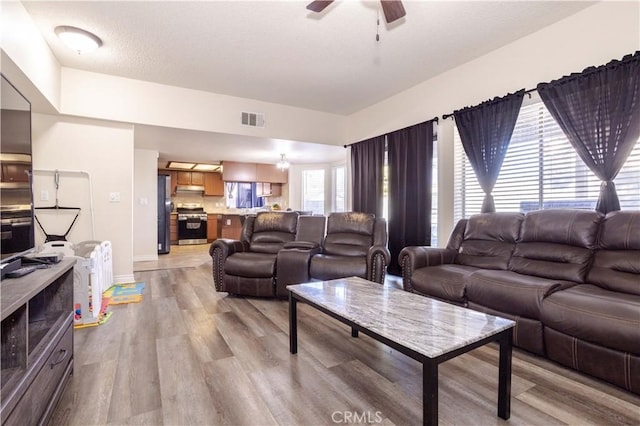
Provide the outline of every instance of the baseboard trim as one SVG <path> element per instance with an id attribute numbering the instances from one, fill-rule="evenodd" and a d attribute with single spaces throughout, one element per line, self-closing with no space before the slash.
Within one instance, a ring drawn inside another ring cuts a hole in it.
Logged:
<path id="1" fill-rule="evenodd" d="M 149 261 L 157 261 L 158 259 L 158 255 L 156 254 L 150 254 L 146 255 L 142 255 L 134 256 L 133 260 L 134 262 Z"/>
<path id="2" fill-rule="evenodd" d="M 136 282 L 135 279 L 134 275 L 118 275 L 114 276 L 114 284 L 121 284 L 132 283 Z"/>

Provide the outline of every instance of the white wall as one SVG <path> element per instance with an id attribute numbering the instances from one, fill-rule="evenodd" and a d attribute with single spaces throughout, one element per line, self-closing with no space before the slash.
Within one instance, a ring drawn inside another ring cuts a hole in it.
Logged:
<path id="1" fill-rule="evenodd" d="M 62 68 L 62 90 L 61 113 L 111 120 L 213 132 L 340 145 L 344 138 L 346 117 L 327 113 L 260 101 L 182 88 L 66 68 Z M 265 128 L 254 128 L 241 125 L 241 111 L 265 113 Z"/>
<path id="2" fill-rule="evenodd" d="M 2 49 L 2 73 L 32 102 L 32 109 L 36 111 L 52 110 L 58 107 L 60 102 L 60 66 L 37 27 L 20 2 L 16 1 L 1 1 L 0 6 L 0 45 Z"/>
<path id="3" fill-rule="evenodd" d="M 565 19 L 472 61 L 444 73 L 350 116 L 347 129 L 347 138 L 351 143 L 415 124 L 466 106 L 475 105 L 485 100 L 524 88 L 534 88 L 538 83 L 552 80 L 574 72 L 579 72 L 588 66 L 601 65 L 640 49 L 640 2 L 601 2 Z M 450 120 L 440 120 L 438 131 L 439 180 L 439 245 L 444 245 L 453 225 L 453 126 Z"/>
<path id="4" fill-rule="evenodd" d="M 134 177 L 133 214 L 133 261 L 140 261 L 157 260 L 158 254 L 157 223 L 158 219 L 157 202 L 157 175 L 158 151 L 135 149 L 134 154 Z"/>
<path id="5" fill-rule="evenodd" d="M 87 172 L 91 176 L 95 226 L 95 239 L 111 241 L 113 249 L 113 262 L 114 278 L 116 282 L 133 282 L 133 216 L 132 212 L 134 140 L 133 127 L 127 124 L 105 122 L 95 120 L 40 114 L 32 114 L 33 169 L 79 170 Z M 62 176 L 59 191 L 59 204 L 82 207 L 82 216 L 67 239 L 72 242 L 92 240 L 88 188 L 82 179 Z M 51 176 L 41 175 L 34 180 L 34 196 L 36 205 L 51 204 L 54 200 L 51 196 L 54 190 Z M 50 217 L 49 226 L 53 231 L 47 233 L 58 233 L 65 231 L 70 220 L 62 215 L 57 217 Z M 41 190 L 49 190 L 50 202 L 40 201 Z M 119 193 L 120 202 L 110 202 L 110 193 Z M 43 241 L 43 234 L 37 229 L 37 244 Z"/>

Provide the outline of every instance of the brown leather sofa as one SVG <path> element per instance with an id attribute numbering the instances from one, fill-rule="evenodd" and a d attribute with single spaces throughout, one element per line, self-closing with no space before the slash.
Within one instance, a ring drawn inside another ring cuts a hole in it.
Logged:
<path id="1" fill-rule="evenodd" d="M 356 212 L 332 213 L 328 216 L 299 216 L 297 212 L 262 212 L 254 216 L 247 216 L 244 222 L 240 240 L 218 239 L 211 244 L 209 252 L 213 260 L 213 274 L 216 291 L 240 295 L 264 297 L 288 297 L 287 285 L 311 281 L 315 279 L 325 280 L 351 276 L 359 276 L 381 284 L 384 280 L 384 272 L 390 257 L 387 247 L 386 222 L 382 219 L 376 219 L 374 215 Z"/>
<path id="2" fill-rule="evenodd" d="M 594 211 L 568 210 L 544 210 L 527 213 L 497 213 L 476 215 L 462 220 L 456 225 L 446 248 L 408 247 L 401 251 L 399 259 L 403 272 L 403 285 L 406 290 L 515 320 L 514 344 L 567 366 L 610 382 L 636 393 L 640 393 L 640 212 L 618 211 L 604 216 Z"/>
<path id="3" fill-rule="evenodd" d="M 375 218 L 374 214 L 355 212 L 330 213 L 327 222 L 327 232 L 322 244 L 322 251 L 311 258 L 309 269 L 309 274 L 312 279 L 327 280 L 352 276 L 357 276 L 378 283 L 384 283 L 385 267 L 389 264 L 390 256 L 387 246 L 388 239 L 385 220 L 381 218 Z"/>

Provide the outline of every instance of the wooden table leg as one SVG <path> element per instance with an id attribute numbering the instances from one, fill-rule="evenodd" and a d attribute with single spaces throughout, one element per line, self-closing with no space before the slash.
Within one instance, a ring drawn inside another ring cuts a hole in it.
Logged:
<path id="1" fill-rule="evenodd" d="M 297 301 L 293 296 L 292 292 L 289 292 L 289 324 L 290 346 L 290 354 L 297 354 Z"/>
<path id="2" fill-rule="evenodd" d="M 431 360 L 427 360 L 423 362 L 423 425 L 436 426 L 438 425 L 438 363 Z"/>
<path id="3" fill-rule="evenodd" d="M 503 333 L 499 340 L 500 349 L 499 350 L 499 372 L 498 395 L 498 416 L 503 419 L 507 420 L 510 416 L 511 382 L 512 356 L 512 339 L 513 329 L 511 328 Z"/>

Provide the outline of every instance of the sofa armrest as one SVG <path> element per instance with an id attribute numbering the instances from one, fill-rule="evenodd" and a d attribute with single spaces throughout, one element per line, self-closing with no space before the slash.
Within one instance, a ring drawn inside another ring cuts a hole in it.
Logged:
<path id="1" fill-rule="evenodd" d="M 295 249 L 310 250 L 315 249 L 320 247 L 320 244 L 316 242 L 304 241 L 291 241 L 284 244 L 283 249 Z"/>
<path id="2" fill-rule="evenodd" d="M 285 247 L 278 252 L 276 264 L 276 296 L 283 298 L 288 297 L 287 285 L 302 283 L 310 281 L 311 279 L 309 272 L 311 258 L 322 251 L 320 245 L 315 243 L 299 244 L 295 242 L 285 244 Z"/>
<path id="3" fill-rule="evenodd" d="M 386 246 L 378 245 L 374 245 L 369 248 L 367 256 L 367 279 L 374 282 L 382 284 L 384 283 L 386 267 L 390 262 L 390 252 Z"/>
<path id="4" fill-rule="evenodd" d="M 439 248 L 424 246 L 410 246 L 402 249 L 399 255 L 399 263 L 402 269 L 403 287 L 407 291 L 412 291 L 411 281 L 411 277 L 414 271 L 423 267 L 454 263 L 455 258 L 457 254 L 456 250 L 446 248 Z"/>
<path id="5" fill-rule="evenodd" d="M 212 258 L 213 262 L 212 270 L 213 274 L 214 284 L 217 291 L 223 291 L 224 264 L 227 257 L 237 252 L 248 251 L 248 244 L 242 242 L 238 240 L 226 239 L 216 239 L 211 245 L 209 249 L 209 253 Z"/>

